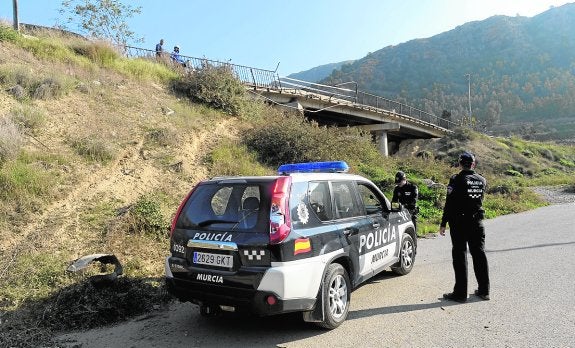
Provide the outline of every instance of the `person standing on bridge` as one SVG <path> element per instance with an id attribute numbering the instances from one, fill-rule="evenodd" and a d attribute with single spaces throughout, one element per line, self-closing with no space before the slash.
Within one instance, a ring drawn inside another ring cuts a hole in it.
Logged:
<path id="1" fill-rule="evenodd" d="M 393 192 L 392 202 L 398 202 L 407 208 L 411 215 L 412 220 L 415 228 L 417 227 L 416 220 L 417 222 L 417 215 L 419 210 L 417 206 L 418 194 L 418 187 L 407 180 L 406 174 L 402 171 L 398 171 L 395 176 L 395 183 L 396 185 Z"/>
<path id="2" fill-rule="evenodd" d="M 158 44 L 156 44 L 155 49 L 156 55 L 159 59 L 162 56 L 163 52 L 163 47 L 164 41 L 162 38 Z"/>
<path id="3" fill-rule="evenodd" d="M 171 60 L 175 62 L 180 64 L 185 67 L 186 65 L 186 63 L 182 56 L 180 54 L 180 50 L 179 45 L 176 45 L 175 44 L 174 49 L 170 56 Z"/>
<path id="4" fill-rule="evenodd" d="M 485 232 L 483 223 L 484 213 L 482 204 L 487 183 L 485 178 L 475 172 L 476 159 L 474 155 L 469 152 L 465 152 L 459 156 L 459 164 L 461 171 L 451 177 L 447 189 L 447 195 L 439 231 L 440 235 L 444 236 L 447 223 L 449 223 L 452 246 L 452 259 L 455 276 L 455 284 L 452 292 L 442 295 L 445 299 L 462 303 L 467 301 L 468 274 L 467 267 L 467 244 L 473 260 L 474 271 L 478 284 L 478 288 L 474 294 L 484 300 L 490 300 L 490 288 L 488 270 L 488 264 L 485 252 Z"/>

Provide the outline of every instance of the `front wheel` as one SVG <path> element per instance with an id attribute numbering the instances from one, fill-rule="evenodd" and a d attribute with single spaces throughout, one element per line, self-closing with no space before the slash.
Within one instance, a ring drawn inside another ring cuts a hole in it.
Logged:
<path id="1" fill-rule="evenodd" d="M 411 272 L 413 268 L 414 263 L 415 259 L 415 245 L 412 236 L 406 233 L 403 237 L 401 244 L 400 252 L 399 257 L 399 262 L 395 265 L 391 267 L 393 272 L 400 275 L 405 275 Z"/>
<path id="2" fill-rule="evenodd" d="M 346 318 L 348 314 L 350 302 L 351 286 L 347 271 L 339 264 L 335 263 L 329 265 L 322 284 L 322 289 L 324 316 L 323 321 L 316 323 L 321 327 L 329 329 L 333 329 L 339 326 Z"/>

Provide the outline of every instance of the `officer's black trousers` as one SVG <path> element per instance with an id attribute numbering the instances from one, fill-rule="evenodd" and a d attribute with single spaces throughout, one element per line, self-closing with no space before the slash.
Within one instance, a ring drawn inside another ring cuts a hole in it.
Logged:
<path id="1" fill-rule="evenodd" d="M 474 270 L 478 285 L 478 290 L 480 294 L 489 294 L 490 288 L 488 270 L 488 264 L 485 252 L 485 232 L 482 220 L 468 219 L 461 218 L 449 221 L 450 232 L 452 243 L 452 251 L 453 265 L 455 276 L 455 284 L 453 292 L 456 296 L 467 297 L 468 292 L 467 251 L 467 245 L 469 245 L 469 250 L 472 257 Z"/>

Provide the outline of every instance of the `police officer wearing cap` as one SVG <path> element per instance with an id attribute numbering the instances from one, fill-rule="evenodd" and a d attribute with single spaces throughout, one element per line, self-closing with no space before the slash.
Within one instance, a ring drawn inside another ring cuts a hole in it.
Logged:
<path id="1" fill-rule="evenodd" d="M 392 202 L 398 202 L 407 208 L 411 215 L 414 226 L 416 228 L 416 224 L 418 209 L 416 205 L 418 197 L 418 187 L 407 180 L 406 175 L 403 171 L 398 171 L 395 176 L 395 183 L 396 185 L 393 192 Z"/>
<path id="2" fill-rule="evenodd" d="M 446 225 L 449 224 L 452 243 L 452 254 L 455 282 L 453 292 L 444 294 L 443 298 L 462 303 L 467 301 L 467 244 L 473 260 L 474 271 L 478 285 L 475 295 L 484 300 L 490 300 L 490 288 L 488 270 L 488 264 L 485 252 L 485 232 L 483 224 L 484 212 L 482 205 L 487 182 L 485 178 L 474 171 L 476 160 L 474 155 L 469 152 L 465 152 L 459 156 L 460 173 L 451 176 L 447 189 L 447 196 L 439 231 L 440 235 L 445 236 Z"/>

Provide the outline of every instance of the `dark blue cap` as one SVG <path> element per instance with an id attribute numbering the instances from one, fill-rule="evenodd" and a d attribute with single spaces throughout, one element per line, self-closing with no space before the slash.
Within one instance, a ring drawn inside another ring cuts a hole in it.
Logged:
<path id="1" fill-rule="evenodd" d="M 397 184 L 401 182 L 402 180 L 406 179 L 406 174 L 402 171 L 398 171 L 395 176 L 395 183 Z"/>
<path id="2" fill-rule="evenodd" d="M 474 163 L 475 161 L 475 157 L 472 153 L 468 152 L 463 152 L 459 157 L 459 163 L 462 165 L 468 165 L 468 166 Z"/>

